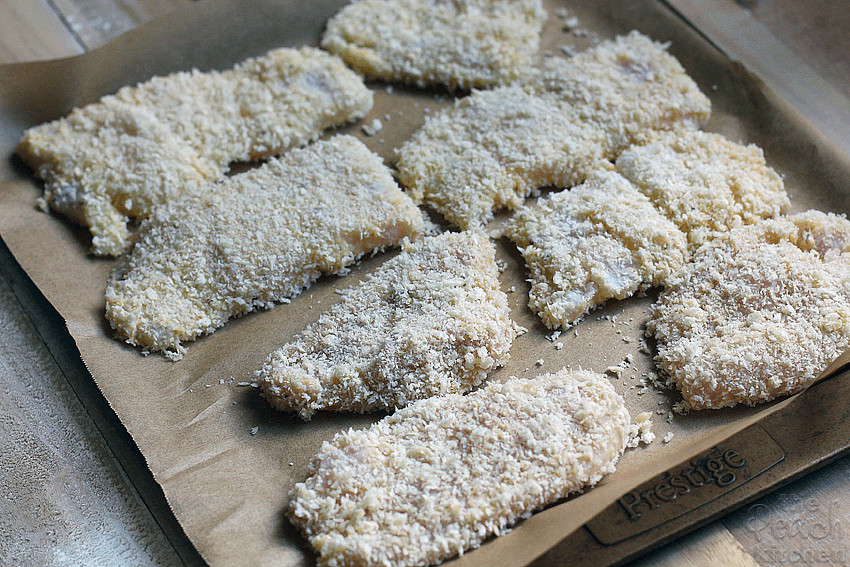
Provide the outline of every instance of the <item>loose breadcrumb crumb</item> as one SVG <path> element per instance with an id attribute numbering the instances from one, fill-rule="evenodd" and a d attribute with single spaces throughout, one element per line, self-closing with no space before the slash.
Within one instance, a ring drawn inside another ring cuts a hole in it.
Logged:
<path id="1" fill-rule="evenodd" d="M 354 0 L 329 21 L 321 42 L 322 47 L 340 56 L 355 70 L 372 78 L 410 83 L 421 86 L 441 84 L 453 89 L 481 88 L 510 82 L 524 75 L 531 68 L 531 59 L 539 45 L 541 27 L 547 15 L 540 0 L 456 0 L 449 2 L 438 0 Z"/>
<path id="2" fill-rule="evenodd" d="M 804 389 L 831 361 L 850 346 L 850 223 L 846 218 L 817 211 L 763 221 L 729 231 L 697 250 L 693 259 L 659 297 L 646 330 L 657 339 L 657 364 L 682 391 L 686 409 L 720 408 L 740 404 L 753 405 Z"/>
<path id="3" fill-rule="evenodd" d="M 346 293 L 341 301 L 284 347 L 272 353 L 257 375 L 267 399 L 280 410 L 295 411 L 308 420 L 316 410 L 364 412 L 405 406 L 417 400 L 444 393 L 465 393 L 483 381 L 488 373 L 509 359 L 509 350 L 518 330 L 510 318 L 506 294 L 500 290 L 492 243 L 476 232 L 448 233 L 403 244 L 403 251 Z"/>
<path id="4" fill-rule="evenodd" d="M 337 58 L 314 48 L 278 49 L 263 56 L 247 60 L 227 71 L 177 73 L 125 88 L 90 105 L 74 110 L 68 117 L 26 130 L 16 150 L 45 183 L 43 204 L 91 228 L 93 253 L 100 255 L 119 255 L 130 245 L 128 220 L 148 218 L 155 206 L 210 189 L 210 182 L 221 179 L 232 161 L 246 161 L 274 155 L 317 138 L 324 129 L 364 116 L 373 104 L 372 94 L 359 76 L 350 70 Z"/>
<path id="5" fill-rule="evenodd" d="M 142 226 L 137 244 L 114 270 L 106 290 L 106 318 L 126 341 L 178 360 L 186 350 L 180 343 L 214 331 L 230 318 L 297 295 L 322 273 L 341 273 L 362 254 L 396 244 L 404 237 L 419 234 L 423 217 L 410 199 L 399 189 L 383 161 L 352 136 L 338 136 L 289 153 L 248 172 L 230 177 L 211 191 L 160 206 Z"/>
<path id="6" fill-rule="evenodd" d="M 318 565 L 394 565 L 399 567 L 437 563 L 480 545 L 489 536 L 504 533 L 515 522 L 569 494 L 596 484 L 604 475 L 614 471 L 614 465 L 631 438 L 633 427 L 622 399 L 602 376 L 588 371 L 568 372 L 564 370 L 532 379 L 512 379 L 505 383 L 491 383 L 467 396 L 447 395 L 419 401 L 366 429 L 344 431 L 323 446 L 310 465 L 310 476 L 292 490 L 288 511 L 292 523 L 302 531 L 318 554 Z"/>
<path id="7" fill-rule="evenodd" d="M 627 447 L 635 447 L 641 444 L 647 445 L 654 441 L 656 436 L 651 430 L 653 423 L 651 419 L 653 413 L 646 411 L 638 414 L 635 419 L 635 424 L 631 425 L 630 440 Z"/>
<path id="8" fill-rule="evenodd" d="M 380 119 L 376 118 L 362 127 L 363 132 L 368 136 L 373 136 L 379 132 L 383 129 L 383 124 Z"/>

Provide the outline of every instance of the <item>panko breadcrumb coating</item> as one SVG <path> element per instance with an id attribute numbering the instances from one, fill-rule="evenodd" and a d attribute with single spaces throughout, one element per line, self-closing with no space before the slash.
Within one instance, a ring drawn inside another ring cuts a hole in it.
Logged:
<path id="1" fill-rule="evenodd" d="M 514 378 L 505 383 L 493 383 L 466 396 L 452 394 L 419 401 L 366 429 L 343 431 L 324 444 L 310 466 L 310 476 L 291 491 L 289 519 L 305 534 L 318 555 L 318 564 L 330 566 L 381 565 L 408 566 L 434 564 L 479 546 L 488 536 L 502 534 L 507 528 L 541 508 L 595 483 L 611 471 L 634 432 L 622 398 L 602 375 L 586 371 L 570 372 L 564 370 L 530 379 Z"/>
<path id="2" fill-rule="evenodd" d="M 735 227 L 749 224 L 787 212 L 790 202 L 782 180 L 776 172 L 766 164 L 762 150 L 754 144 L 745 146 L 729 141 L 721 135 L 699 131 L 657 132 L 650 144 L 628 148 L 617 159 L 616 170 L 634 183 L 687 235 L 692 251 L 718 234 L 726 232 Z"/>
<path id="3" fill-rule="evenodd" d="M 850 347 L 850 223 L 846 218 L 817 211 L 763 221 L 728 231 L 700 248 L 655 304 L 647 331 L 657 339 L 657 364 L 681 390 L 686 405 L 693 409 L 719 408 L 740 404 L 753 405 L 802 390 L 839 354 Z"/>
<path id="4" fill-rule="evenodd" d="M 538 49 L 542 25 L 547 15 L 540 0 L 356 0 L 346 6 L 329 21 L 321 43 L 322 47 L 338 55 L 355 70 L 372 78 L 410 83 L 420 86 L 441 84 L 452 88 L 480 88 L 507 83 L 524 75 L 530 70 L 532 57 Z"/>
<path id="5" fill-rule="evenodd" d="M 570 105 L 584 125 L 599 128 L 606 136 L 605 153 L 612 161 L 622 150 L 632 144 L 649 140 L 656 130 L 695 129 L 709 119 L 711 103 L 677 60 L 666 51 L 667 46 L 633 30 L 627 34 L 601 43 L 571 58 L 552 57 L 547 59 L 539 75 L 532 75 L 523 81 L 524 88 L 529 92 L 549 99 L 562 105 Z"/>
<path id="6" fill-rule="evenodd" d="M 469 232 L 449 233 L 404 243 L 402 253 L 385 263 L 357 286 L 346 291 L 343 299 L 284 347 L 272 353 L 257 377 L 266 398 L 280 410 L 297 412 L 307 420 L 317 410 L 361 412 L 397 408 L 437 394 L 468 392 L 486 378 L 486 374 L 509 359 L 509 349 L 518 331 L 510 318 L 506 294 L 500 289 L 493 245 L 483 236 Z"/>
<path id="7" fill-rule="evenodd" d="M 401 182 L 416 201 L 429 203 L 454 225 L 463 228 L 481 226 L 492 218 L 495 209 L 518 207 L 528 195 L 543 185 L 570 186 L 583 181 L 590 172 L 600 168 L 600 159 L 614 159 L 627 145 L 648 139 L 652 131 L 693 127 L 707 119 L 711 104 L 677 62 L 661 45 L 635 32 L 613 40 L 604 42 L 569 60 L 549 60 L 543 70 L 512 86 L 476 92 L 457 102 L 454 108 L 434 115 L 401 147 L 397 166 Z"/>
<path id="8" fill-rule="evenodd" d="M 603 171 L 592 175 L 580 186 L 540 199 L 536 207 L 521 209 L 506 226 L 505 234 L 517 244 L 526 262 L 530 275 L 529 305 L 549 328 L 567 328 L 581 319 L 586 313 L 612 298 L 623 299 L 642 289 L 663 284 L 687 261 L 686 237 L 674 224 L 655 209 L 647 197 L 639 192 L 630 182 L 615 172 Z"/>
<path id="9" fill-rule="evenodd" d="M 518 87 L 506 87 L 489 91 L 480 91 L 459 101 L 453 109 L 428 118 L 424 127 L 402 146 L 398 167 L 400 180 L 414 200 L 428 203 L 453 224 L 462 228 L 478 227 L 492 218 L 494 210 L 518 207 L 535 189 L 545 186 L 570 186 L 582 180 L 585 172 L 595 168 L 604 157 L 603 133 L 593 128 L 587 128 L 557 106 Z"/>
<path id="10" fill-rule="evenodd" d="M 177 360 L 186 352 L 181 343 L 214 331 L 230 318 L 293 297 L 323 273 L 341 273 L 362 254 L 394 244 L 422 231 L 422 215 L 413 202 L 400 190 L 380 158 L 351 136 L 339 136 L 271 159 L 261 167 L 226 179 L 216 189 L 160 206 L 141 226 L 138 242 L 113 272 L 106 291 L 106 316 L 113 328 L 131 344 L 153 351 L 164 351 L 167 357 Z"/>
<path id="11" fill-rule="evenodd" d="M 316 138 L 325 129 L 363 116 L 372 106 L 372 95 L 358 75 L 345 67 L 341 60 L 319 50 L 307 47 L 300 49 L 278 49 L 222 72 L 184 72 L 156 78 L 133 87 L 125 87 L 91 105 L 73 110 L 70 116 L 26 130 L 16 150 L 45 183 L 43 204 L 88 226 L 92 234 L 92 252 L 99 255 L 118 255 L 129 246 L 128 220 L 146 218 L 156 205 L 209 189 L 211 182 L 221 179 L 231 163 L 275 155 Z"/>

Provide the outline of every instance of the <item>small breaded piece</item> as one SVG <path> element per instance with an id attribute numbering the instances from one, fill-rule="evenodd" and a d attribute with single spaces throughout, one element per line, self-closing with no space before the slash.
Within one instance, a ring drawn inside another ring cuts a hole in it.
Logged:
<path id="1" fill-rule="evenodd" d="M 615 172 L 602 171 L 591 175 L 585 183 L 577 187 L 541 199 L 535 208 L 522 208 L 506 226 L 505 233 L 519 247 L 530 273 L 529 305 L 549 328 L 567 328 L 577 322 L 588 312 L 612 298 L 623 299 L 642 289 L 665 284 L 687 259 L 686 237 L 674 224 L 655 209 L 647 197 L 639 192 L 630 182 Z"/>
<path id="2" fill-rule="evenodd" d="M 718 134 L 697 131 L 658 132 L 647 145 L 630 147 L 619 156 L 616 163 L 617 171 L 634 183 L 687 235 L 692 250 L 721 233 L 787 212 L 790 202 L 781 177 L 765 163 L 763 151 L 754 144 L 745 146 L 730 141 Z"/>
<path id="3" fill-rule="evenodd" d="M 513 378 L 504 383 L 492 383 L 466 396 L 452 394 L 419 401 L 363 430 L 345 430 L 324 444 L 310 465 L 310 476 L 291 491 L 288 514 L 293 524 L 303 532 L 318 555 L 317 564 L 343 566 L 376 565 L 410 566 L 435 564 L 479 546 L 489 536 L 504 533 L 516 522 L 570 494 L 594 484 L 613 471 L 634 430 L 622 398 L 602 375 L 587 371 L 562 371 L 529 379 Z"/>
<path id="4" fill-rule="evenodd" d="M 487 373 L 508 360 L 510 347 L 518 329 L 510 318 L 506 294 L 499 287 L 494 247 L 483 234 L 449 233 L 404 243 L 402 252 L 343 294 L 343 299 L 289 343 L 271 354 L 257 376 L 265 397 L 281 411 L 296 411 L 306 420 L 317 410 L 362 412 L 398 408 L 438 394 L 468 392 L 486 378 Z"/>
<path id="5" fill-rule="evenodd" d="M 648 136 L 654 130 L 694 127 L 708 118 L 710 103 L 673 57 L 662 46 L 635 32 L 603 43 L 569 60 L 551 61 L 534 77 L 511 86 L 476 92 L 458 102 L 455 107 L 427 118 L 424 125 L 401 147 L 397 165 L 400 181 L 416 201 L 430 204 L 454 225 L 463 228 L 478 227 L 492 219 L 495 209 L 518 207 L 533 190 L 546 185 L 567 186 L 582 182 L 590 172 L 600 168 L 600 159 L 615 159 L 621 149 Z"/>
<path id="6" fill-rule="evenodd" d="M 137 243 L 114 270 L 106 290 L 106 316 L 113 328 L 130 343 L 151 351 L 161 351 L 175 361 L 186 352 L 181 343 L 212 332 L 230 318 L 260 308 L 269 308 L 298 294 L 323 273 L 341 273 L 362 254 L 389 246 L 422 231 L 423 219 L 416 205 L 399 189 L 382 160 L 352 136 L 340 136 L 290 152 L 255 169 L 226 179 L 217 188 L 160 206 L 141 226 Z"/>
<path id="7" fill-rule="evenodd" d="M 720 408 L 739 404 L 754 405 L 804 389 L 831 361 L 850 346 L 850 223 L 846 218 L 815 211 L 766 220 L 723 233 L 701 248 L 662 294 L 653 309 L 647 332 L 657 339 L 657 365 L 681 391 L 686 405 L 693 409 Z"/>
<path id="8" fill-rule="evenodd" d="M 127 223 L 132 219 L 145 219 L 156 205 L 204 190 L 223 177 L 231 162 L 251 160 L 274 155 L 317 138 L 324 129 L 364 116 L 372 105 L 372 95 L 358 75 L 346 68 L 340 59 L 314 48 L 275 50 L 223 72 L 183 72 L 151 80 L 102 98 L 99 102 L 74 110 L 70 116 L 26 130 L 16 150 L 45 183 L 43 203 L 91 228 L 93 254 L 118 255 L 129 246 Z"/>
<path id="9" fill-rule="evenodd" d="M 354 69 L 371 78 L 415 84 L 421 86 L 441 84 L 453 89 L 481 88 L 507 83 L 525 75 L 531 68 L 532 58 L 539 46 L 541 29 L 547 15 L 539 0 L 365 0 L 354 0 L 329 20 L 321 42 L 322 47 L 339 56 Z"/>

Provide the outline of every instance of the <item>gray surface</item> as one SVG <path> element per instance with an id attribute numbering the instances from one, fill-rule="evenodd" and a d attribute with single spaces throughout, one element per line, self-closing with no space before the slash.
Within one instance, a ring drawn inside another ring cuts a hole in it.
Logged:
<path id="1" fill-rule="evenodd" d="M 29 565 L 135 565 L 180 565 L 176 553 L 134 488 L 30 321 L 4 276 L 0 283 L 0 443 L 0 564 Z"/>

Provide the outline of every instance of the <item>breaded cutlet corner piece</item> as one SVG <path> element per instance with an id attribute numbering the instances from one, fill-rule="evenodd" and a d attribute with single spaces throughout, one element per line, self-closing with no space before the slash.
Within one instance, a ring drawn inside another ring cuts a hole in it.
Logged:
<path id="1" fill-rule="evenodd" d="M 305 535 L 318 555 L 318 566 L 393 565 L 399 567 L 436 564 L 480 545 L 486 538 L 506 532 L 512 524 L 574 492 L 594 485 L 614 468 L 634 432 L 622 398 L 602 375 L 587 371 L 562 371 L 529 379 L 513 378 L 504 383 L 492 383 L 466 396 L 452 394 L 419 401 L 365 429 L 343 431 L 324 444 L 310 465 L 310 476 L 291 491 L 288 518 Z"/>
<path id="2" fill-rule="evenodd" d="M 129 219 L 145 219 L 156 205 L 210 189 L 211 182 L 220 180 L 233 162 L 265 158 L 316 139 L 324 129 L 364 116 L 373 104 L 372 94 L 358 75 L 346 67 L 341 60 L 316 48 L 278 49 L 260 57 L 249 59 L 224 72 L 183 72 L 152 79 L 136 86 L 123 88 L 93 104 L 73 110 L 70 116 L 26 130 L 16 150 L 45 183 L 42 204 L 89 227 L 92 235 L 92 252 L 97 255 L 119 255 L 130 245 Z"/>
<path id="3" fill-rule="evenodd" d="M 650 144 L 629 147 L 617 158 L 616 169 L 633 183 L 688 236 L 689 244 L 692 251 L 718 234 L 727 232 L 733 228 L 786 213 L 790 204 L 782 179 L 766 162 L 762 149 L 753 144 L 745 146 L 731 141 L 718 134 L 693 130 L 655 133 Z"/>
<path id="4" fill-rule="evenodd" d="M 515 84 L 486 91 L 477 91 L 457 102 L 453 108 L 429 116 L 422 127 L 401 147 L 397 166 L 400 181 L 415 201 L 429 204 L 459 228 L 479 227 L 489 221 L 497 209 L 517 207 L 540 186 L 571 186 L 581 182 L 605 160 L 614 160 L 622 149 L 635 142 L 645 141 L 653 131 L 694 127 L 708 119 L 711 104 L 664 46 L 634 32 L 600 44 L 568 60 L 550 57 L 542 70 Z"/>
<path id="5" fill-rule="evenodd" d="M 539 44 L 542 25 L 547 16 L 540 0 L 354 0 L 329 20 L 321 42 L 322 47 L 339 56 L 354 69 L 369 77 L 387 81 L 411 83 L 420 86 L 439 84 L 455 89 L 481 88 L 508 83 L 528 73 Z"/>
<path id="6" fill-rule="evenodd" d="M 271 354 L 257 376 L 265 397 L 280 410 L 299 413 L 306 420 L 317 410 L 360 412 L 400 408 L 421 399 L 440 394 L 468 392 L 483 381 L 489 372 L 509 360 L 509 350 L 518 329 L 510 318 L 506 293 L 500 290 L 494 247 L 485 236 L 470 232 L 449 233 L 404 243 L 402 252 L 370 274 L 360 284 L 345 291 L 342 299 L 288 344 Z"/>
<path id="7" fill-rule="evenodd" d="M 653 206 L 649 199 L 627 180 L 613 171 L 600 171 L 590 176 L 584 184 L 540 199 L 535 207 L 523 207 L 506 226 L 505 234 L 516 243 L 526 263 L 530 277 L 529 305 L 549 328 L 567 328 L 580 320 L 588 312 L 612 298 L 623 299 L 640 290 L 665 284 L 687 259 L 686 236 Z"/>
<path id="8" fill-rule="evenodd" d="M 647 332 L 657 339 L 657 365 L 681 391 L 687 408 L 695 409 L 721 408 L 738 404 L 753 405 L 802 390 L 841 353 L 850 347 L 850 223 L 846 218 L 817 211 L 766 220 L 723 233 L 701 248 L 662 294 L 653 309 Z"/>
<path id="9" fill-rule="evenodd" d="M 160 351 L 175 361 L 185 354 L 184 342 L 214 331 L 232 317 L 260 308 L 269 308 L 298 294 L 323 273 L 345 274 L 347 267 L 363 254 L 390 246 L 422 231 L 423 219 L 417 207 L 398 187 L 386 165 L 353 136 L 337 136 L 271 159 L 256 169 L 227 178 L 215 189 L 160 206 L 141 226 L 137 244 L 119 262 L 108 283 L 106 294 L 106 317 L 121 338 L 148 351 Z"/>

